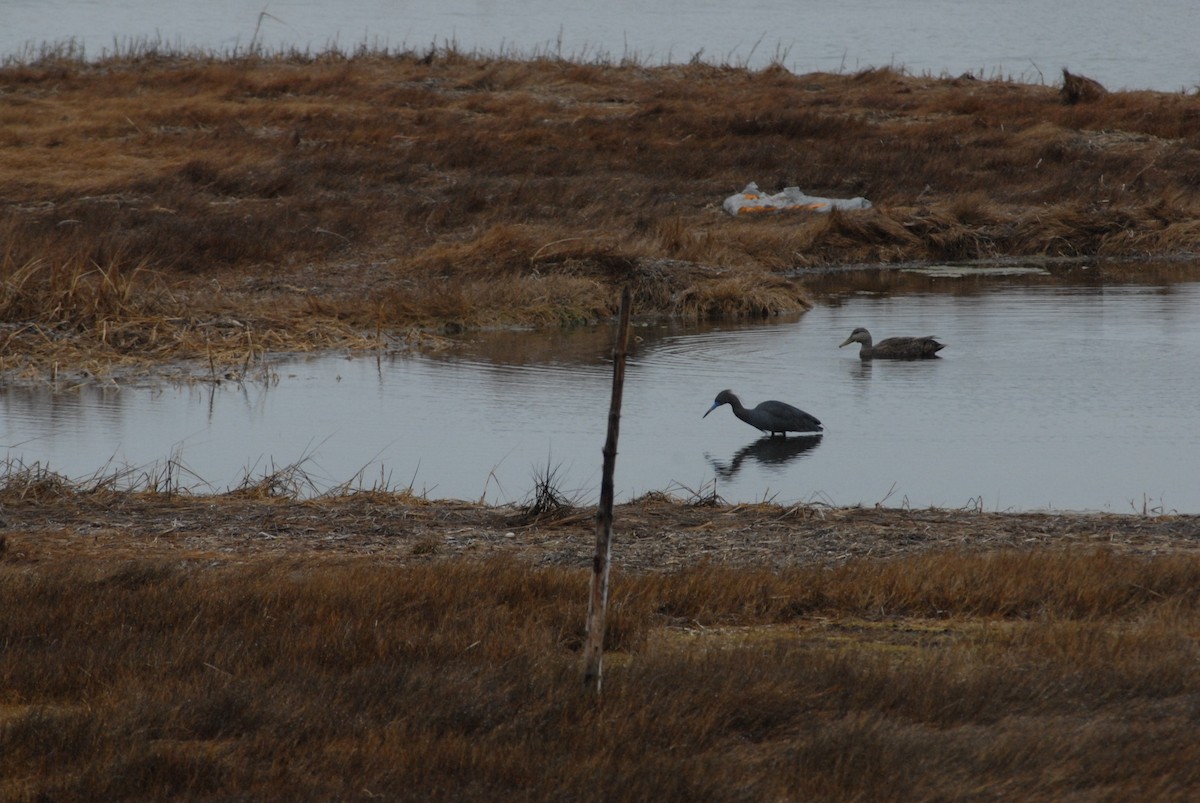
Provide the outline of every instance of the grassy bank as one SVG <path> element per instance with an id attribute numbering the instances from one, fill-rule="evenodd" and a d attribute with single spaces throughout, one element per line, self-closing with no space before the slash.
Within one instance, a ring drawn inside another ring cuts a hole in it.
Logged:
<path id="1" fill-rule="evenodd" d="M 74 485 L 48 474 L 21 471 L 0 488 L 0 800 L 255 799 L 885 800 L 986 799 L 1193 799 L 1200 787 L 1195 731 L 1200 693 L 1200 558 L 1197 517 L 985 513 L 714 504 L 654 494 L 619 507 L 603 692 L 599 700 L 583 692 L 581 651 L 594 531 L 590 511 L 436 503 L 402 492 L 343 493 L 301 501 L 264 485 L 213 496 Z"/>
<path id="2" fill-rule="evenodd" d="M 839 75 L 687 65 L 663 67 L 470 57 L 446 49 L 410 54 L 245 59 L 136 54 L 92 64 L 52 56 L 0 68 L 0 199 L 0 312 L 6 369 L 40 377 L 55 363 L 99 373 L 148 360 L 209 357 L 237 365 L 261 350 L 400 346 L 438 332 L 515 324 L 561 327 L 610 317 L 620 285 L 631 284 L 639 314 L 694 317 L 765 315 L 806 306 L 805 270 L 834 264 L 1072 256 L 1140 258 L 1197 251 L 1200 235 L 1200 113 L 1195 96 L 1146 92 L 1111 93 L 1086 103 L 1066 104 L 1055 87 L 982 80 L 917 77 L 886 69 Z M 795 184 L 816 195 L 868 197 L 876 208 L 855 213 L 730 219 L 720 202 L 751 180 L 768 192 Z"/>
<path id="3" fill-rule="evenodd" d="M 1123 558 L 1101 549 L 981 555 L 950 552 L 891 561 L 855 560 L 835 570 L 799 566 L 780 572 L 707 566 L 616 577 L 603 699 L 583 694 L 580 659 L 587 581 L 581 568 L 537 568 L 509 559 L 385 567 L 366 561 L 0 563 L 0 603 L 21 615 L 0 619 L 6 651 L 0 670 L 0 795 L 5 799 L 474 799 L 667 800 L 1190 799 L 1200 788 L 1200 752 L 1195 743 L 1200 674 L 1196 642 L 1200 561 L 1195 555 Z"/>

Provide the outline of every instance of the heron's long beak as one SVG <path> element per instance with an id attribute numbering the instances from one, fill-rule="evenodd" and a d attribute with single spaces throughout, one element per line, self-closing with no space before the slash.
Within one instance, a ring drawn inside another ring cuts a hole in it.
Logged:
<path id="1" fill-rule="evenodd" d="M 701 418 L 705 417 L 714 410 L 721 406 L 719 402 L 715 402 L 709 409 Z"/>

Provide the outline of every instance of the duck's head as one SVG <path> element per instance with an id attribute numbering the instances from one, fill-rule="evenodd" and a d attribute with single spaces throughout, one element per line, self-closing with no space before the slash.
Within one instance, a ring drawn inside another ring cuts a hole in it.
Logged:
<path id="1" fill-rule="evenodd" d="M 868 345 L 871 343 L 871 337 L 869 331 L 863 327 L 859 327 L 854 329 L 848 338 L 840 344 L 839 348 L 855 342 Z"/>

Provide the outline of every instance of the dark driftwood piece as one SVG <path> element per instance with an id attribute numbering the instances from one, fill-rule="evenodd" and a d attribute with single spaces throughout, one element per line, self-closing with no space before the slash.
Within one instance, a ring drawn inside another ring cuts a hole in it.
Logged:
<path id="1" fill-rule="evenodd" d="M 1106 88 L 1095 80 L 1081 75 L 1071 74 L 1065 66 L 1063 71 L 1063 86 L 1060 92 L 1064 103 L 1071 105 L 1083 102 L 1092 102 L 1108 94 Z"/>

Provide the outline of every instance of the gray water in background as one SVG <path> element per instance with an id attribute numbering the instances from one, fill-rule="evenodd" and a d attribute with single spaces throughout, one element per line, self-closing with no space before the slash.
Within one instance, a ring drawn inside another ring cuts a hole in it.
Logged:
<path id="1" fill-rule="evenodd" d="M 751 325 L 639 327 L 627 372 L 616 481 L 621 501 L 651 491 L 716 492 L 726 500 L 963 507 L 997 510 L 1200 511 L 1200 283 L 1079 286 L 1000 284 L 976 291 L 950 281 L 950 291 L 852 295 L 828 301 L 800 316 Z M 215 492 L 297 462 L 318 491 L 358 478 L 360 485 L 408 486 L 431 497 L 519 503 L 528 497 L 539 471 L 556 470 L 558 486 L 580 504 L 596 502 L 611 385 L 611 328 L 537 334 L 510 333 L 478 338 L 442 355 L 383 358 L 328 356 L 277 365 L 278 382 L 110 389 L 91 387 L 56 394 L 47 388 L 0 387 L 0 445 L 11 462 L 42 465 L 77 480 L 130 467 L 159 475 L 170 459 L 177 483 Z M 764 441 L 726 407 L 700 418 L 722 388 L 733 388 L 749 406 L 769 397 L 788 401 L 821 418 L 827 430 L 820 440 Z M 948 344 L 938 361 L 864 364 L 838 344 L 859 324 L 877 335 L 936 334 Z"/>
<path id="2" fill-rule="evenodd" d="M 74 39 L 92 57 L 145 42 L 228 53 L 259 45 L 271 50 L 295 49 L 319 52 L 334 47 L 347 52 L 362 44 L 377 48 L 420 49 L 451 42 L 464 51 L 559 54 L 583 60 L 632 58 L 642 63 L 684 63 L 697 56 L 703 61 L 762 67 L 776 60 L 794 72 L 853 72 L 871 67 L 896 66 L 917 74 L 1011 78 L 1032 83 L 1057 83 L 1061 66 L 1097 79 L 1111 89 L 1194 90 L 1200 82 L 1200 54 L 1195 35 L 1200 29 L 1200 4 L 1192 0 L 1054 0 L 839 0 L 830 3 L 813 0 L 680 0 L 583 2 L 568 0 L 446 0 L 401 3 L 396 0 L 254 0 L 0 0 L 0 57 L 29 52 L 42 44 Z"/>

